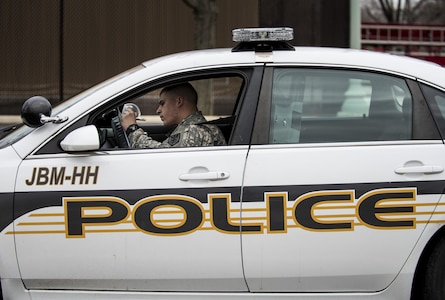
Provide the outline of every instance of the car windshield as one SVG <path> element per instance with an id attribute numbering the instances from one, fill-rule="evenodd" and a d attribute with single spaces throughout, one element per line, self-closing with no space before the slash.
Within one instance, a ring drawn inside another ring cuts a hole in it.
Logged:
<path id="1" fill-rule="evenodd" d="M 87 89 L 76 95 L 59 104 L 52 109 L 52 115 L 55 116 L 60 114 L 64 111 L 78 102 L 83 100 L 87 96 L 109 85 L 114 82 L 135 72 L 145 67 L 142 65 L 138 65 L 138 66 L 117 75 L 107 80 Z M 4 128 L 0 128 L 0 149 L 1 149 L 16 142 L 22 138 L 26 136 L 36 129 L 26 126 L 22 123 L 9 126 Z"/>

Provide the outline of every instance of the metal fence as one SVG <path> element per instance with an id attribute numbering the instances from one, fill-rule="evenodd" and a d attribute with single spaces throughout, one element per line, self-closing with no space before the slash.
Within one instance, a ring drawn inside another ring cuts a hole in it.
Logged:
<path id="1" fill-rule="evenodd" d="M 194 28 L 195 22 L 192 10 L 180 0 L 52 0 L 45 1 L 22 0 L 1 0 L 0 5 L 0 28 L 1 32 L 0 63 L 0 123 L 7 123 L 19 113 L 23 101 L 34 95 L 44 95 L 54 104 L 75 94 L 109 77 L 134 66 L 146 60 L 166 54 L 194 49 Z M 216 47 L 232 47 L 231 30 L 237 27 L 251 27 L 258 26 L 258 0 L 217 0 L 218 13 L 216 28 Z"/>

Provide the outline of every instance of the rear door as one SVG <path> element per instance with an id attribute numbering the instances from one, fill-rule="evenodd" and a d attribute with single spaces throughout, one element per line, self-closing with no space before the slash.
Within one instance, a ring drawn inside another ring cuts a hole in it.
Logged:
<path id="1" fill-rule="evenodd" d="M 254 139 L 247 161 L 245 174 L 242 213 L 243 225 L 251 230 L 242 232 L 243 261 L 247 283 L 251 291 L 284 292 L 379 291 L 388 286 L 398 274 L 420 235 L 443 191 L 445 159 L 444 147 L 415 81 L 386 74 L 358 70 L 291 67 L 268 68 L 263 79 L 271 89 L 263 89 L 254 132 Z"/>
<path id="2" fill-rule="evenodd" d="M 249 105 L 247 98 L 256 103 L 258 89 L 249 85 L 253 73 L 261 75 L 261 69 L 256 72 L 251 68 L 243 70 L 208 70 L 204 73 L 178 74 L 174 81 L 190 81 L 200 93 L 200 107 L 209 121 L 216 119 L 230 127 L 226 129 L 228 146 L 160 149 L 115 149 L 109 140 L 100 151 L 84 153 L 64 153 L 57 149 L 57 144 L 70 129 L 55 137 L 35 154 L 25 159 L 19 169 L 15 197 L 15 231 L 17 252 L 20 270 L 25 286 L 30 289 L 68 289 L 166 291 L 247 291 L 242 268 L 239 224 L 240 196 L 243 171 L 248 148 L 244 134 L 245 128 L 253 125 L 242 120 L 252 120 L 254 116 L 241 116 L 241 105 Z M 79 121 L 95 125 L 103 132 L 110 131 L 108 114 L 125 102 L 137 102 L 141 107 L 144 120 L 140 124 L 145 128 L 156 127 L 145 108 L 153 114 L 158 101 L 155 90 L 172 83 L 171 76 L 168 81 L 136 88 L 129 98 L 115 98 L 113 106 L 108 103 Z M 239 130 L 233 127 L 233 119 L 238 120 Z M 238 218 L 234 226 L 230 218 Z"/>

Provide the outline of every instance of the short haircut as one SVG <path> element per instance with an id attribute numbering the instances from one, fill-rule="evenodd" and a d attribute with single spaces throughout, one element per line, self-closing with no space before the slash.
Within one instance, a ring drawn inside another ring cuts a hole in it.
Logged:
<path id="1" fill-rule="evenodd" d="M 186 100 L 195 105 L 197 104 L 198 99 L 198 95 L 195 89 L 189 82 L 184 82 L 186 83 L 181 83 L 173 85 L 168 86 L 163 88 L 160 93 L 161 94 L 165 92 L 172 94 L 175 96 L 181 96 L 185 98 Z"/>

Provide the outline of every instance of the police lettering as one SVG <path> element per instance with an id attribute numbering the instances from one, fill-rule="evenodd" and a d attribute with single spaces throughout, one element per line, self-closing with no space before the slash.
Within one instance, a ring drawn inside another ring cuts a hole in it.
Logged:
<path id="1" fill-rule="evenodd" d="M 42 186 L 45 185 L 62 185 L 66 183 L 64 182 L 74 185 L 78 184 L 79 185 L 96 184 L 98 179 L 99 166 L 74 166 L 72 172 L 68 173 L 65 166 L 60 167 L 51 167 L 53 168 L 43 167 L 33 168 L 32 174 L 30 178 L 25 180 L 25 184 L 29 186 L 32 185 Z"/>
<path id="2" fill-rule="evenodd" d="M 241 218 L 238 210 L 237 217 L 231 216 L 231 194 L 208 194 L 208 209 L 204 208 L 203 203 L 192 197 L 181 195 L 161 195 L 144 198 L 131 207 L 125 200 L 114 197 L 68 197 L 63 199 L 65 214 L 66 237 L 84 237 L 90 226 L 98 226 L 105 227 L 122 224 L 132 224 L 133 230 L 153 235 L 168 236 L 190 234 L 198 230 L 207 229 L 212 229 L 225 234 L 237 234 L 241 233 L 262 234 L 266 232 L 270 234 L 286 233 L 290 227 L 313 231 L 351 231 L 358 224 L 377 229 L 409 229 L 415 227 L 415 205 L 406 201 L 416 201 L 416 188 L 407 188 L 405 189 L 384 189 L 371 191 L 363 195 L 355 202 L 355 194 L 353 190 L 310 192 L 299 197 L 293 201 L 289 201 L 287 192 L 264 193 L 265 207 L 251 210 L 258 214 L 263 210 L 266 214 L 266 218 L 260 216 Z M 337 212 L 345 209 L 353 210 L 352 214 L 327 214 L 324 212 Z M 204 229 L 204 223 L 210 224 Z M 288 216 L 288 210 L 293 216 Z"/>
<path id="3" fill-rule="evenodd" d="M 238 223 L 234 223 L 229 216 L 229 212 L 230 194 L 215 194 L 209 195 L 210 211 L 212 216 L 211 221 L 214 228 L 221 232 L 228 233 L 252 232 L 262 232 L 262 225 L 242 225 Z"/>
<path id="4" fill-rule="evenodd" d="M 133 211 L 133 221 L 136 227 L 142 231 L 148 233 L 163 235 L 181 234 L 190 233 L 200 228 L 204 220 L 203 209 L 199 202 L 198 202 L 192 198 L 181 196 L 175 196 L 169 197 L 161 196 L 159 197 L 153 197 L 140 201 L 135 207 Z M 178 208 L 183 214 L 177 225 L 163 226 L 156 222 L 154 215 L 158 209 L 163 208 Z"/>
<path id="5" fill-rule="evenodd" d="M 401 218 L 393 219 L 385 218 L 385 216 L 404 215 L 409 214 L 414 212 L 414 207 L 412 206 L 384 205 L 385 201 L 398 199 L 401 200 L 415 200 L 415 194 L 409 190 L 398 190 L 394 191 L 388 191 L 385 193 L 379 193 L 374 191 L 370 192 L 363 196 L 363 200 L 359 201 L 358 210 L 358 215 L 363 223 L 370 227 L 379 228 L 383 228 L 390 227 L 394 229 L 398 228 L 415 227 L 415 219 L 411 218 Z"/>
<path id="6" fill-rule="evenodd" d="M 129 205 L 124 201 L 117 198 L 104 198 L 99 197 L 86 200 L 83 198 L 70 198 L 69 202 L 65 202 L 66 235 L 72 237 L 84 237 L 85 231 L 84 229 L 86 225 L 100 225 L 100 226 L 116 224 L 127 218 L 129 213 Z"/>
<path id="7" fill-rule="evenodd" d="M 353 230 L 353 221 L 349 220 L 345 222 L 325 222 L 318 220 L 316 216 L 313 213 L 317 206 L 323 203 L 352 203 L 354 199 L 354 195 L 353 191 L 325 191 L 323 192 L 315 192 L 306 194 L 298 198 L 294 206 L 294 213 L 295 221 L 304 228 L 315 230 L 322 230 L 326 231 L 333 230 Z"/>

